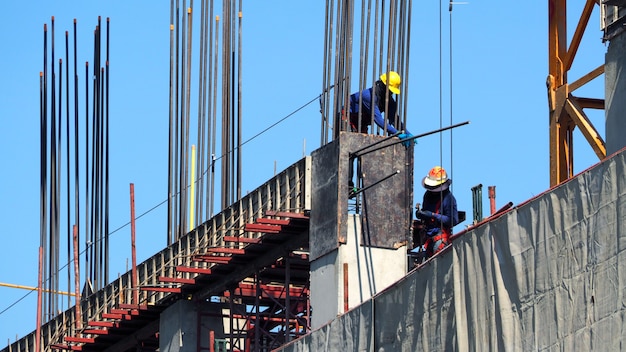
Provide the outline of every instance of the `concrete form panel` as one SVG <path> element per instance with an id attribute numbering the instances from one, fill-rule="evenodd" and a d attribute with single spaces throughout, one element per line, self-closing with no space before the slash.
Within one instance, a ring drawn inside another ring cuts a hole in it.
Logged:
<path id="1" fill-rule="evenodd" d="M 370 246 L 386 248 L 398 248 L 409 242 L 409 230 L 412 214 L 413 188 L 413 162 L 412 158 L 413 152 L 413 147 L 407 148 L 401 144 L 394 145 L 365 155 L 361 158 L 361 168 L 363 176 L 363 185 L 366 190 L 362 193 L 363 205 L 363 229 L 364 243 Z M 370 136 L 373 140 L 369 143 L 375 142 L 380 137 Z"/>
<path id="2" fill-rule="evenodd" d="M 335 250 L 342 240 L 338 237 L 341 232 L 338 205 L 341 201 L 340 196 L 346 196 L 342 199 L 347 203 L 347 191 L 348 187 L 347 180 L 338 178 L 338 174 L 347 175 L 347 170 L 337 169 L 341 165 L 337 160 L 339 156 L 339 141 L 336 140 L 311 153 L 311 198 L 310 229 L 310 259 L 314 260 L 325 254 Z M 341 194 L 337 191 L 341 188 L 346 190 L 345 194 Z"/>
<path id="3" fill-rule="evenodd" d="M 353 326 L 373 323 L 374 344 L 366 350 L 373 351 L 455 350 L 460 351 L 528 351 L 621 350 L 626 344 L 626 255 L 624 236 L 626 228 L 626 150 L 617 154 L 561 185 L 455 238 L 451 247 L 363 305 L 374 305 L 372 317 L 356 323 L 356 316 L 341 316 L 331 323 L 284 347 L 281 351 L 362 351 L 345 341 L 354 338 L 354 331 L 364 331 Z"/>

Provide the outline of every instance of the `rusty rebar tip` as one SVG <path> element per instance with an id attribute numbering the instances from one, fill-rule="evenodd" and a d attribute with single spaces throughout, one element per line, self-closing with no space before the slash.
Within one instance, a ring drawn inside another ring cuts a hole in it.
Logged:
<path id="1" fill-rule="evenodd" d="M 44 76 L 43 75 L 43 73 L 41 70 L 39 73 L 40 77 Z"/>
<path id="2" fill-rule="evenodd" d="M 51 20 L 54 21 L 54 16 L 51 16 Z"/>
<path id="3" fill-rule="evenodd" d="M 47 24 L 44 23 L 44 31 L 47 31 Z"/>
<path id="4" fill-rule="evenodd" d="M 74 25 L 75 24 L 77 23 L 77 19 L 75 17 L 73 20 Z"/>

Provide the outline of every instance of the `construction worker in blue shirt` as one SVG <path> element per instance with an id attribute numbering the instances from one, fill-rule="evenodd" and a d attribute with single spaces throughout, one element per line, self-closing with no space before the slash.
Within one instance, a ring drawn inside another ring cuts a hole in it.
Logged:
<path id="1" fill-rule="evenodd" d="M 456 199 L 449 189 L 452 180 L 449 179 L 445 169 L 439 166 L 434 166 L 422 181 L 422 185 L 426 190 L 423 197 L 423 202 L 416 212 L 416 217 L 420 220 L 423 227 L 424 243 L 420 247 L 419 245 L 411 251 L 414 256 L 417 255 L 427 258 L 441 250 L 450 243 L 450 237 L 452 234 L 452 227 L 459 223 Z"/>
<path id="2" fill-rule="evenodd" d="M 374 121 L 378 126 L 392 135 L 399 131 L 395 126 L 399 126 L 405 132 L 397 136 L 401 139 L 409 138 L 413 136 L 403 125 L 399 120 L 396 125 L 391 119 L 396 117 L 397 104 L 393 97 L 393 94 L 400 94 L 400 88 L 401 80 L 400 75 L 396 72 L 390 70 L 389 75 L 383 73 L 373 86 L 360 92 L 353 93 L 350 97 L 350 124 L 352 132 L 368 133 L 368 128 L 372 123 L 372 107 L 373 109 Z M 403 144 L 408 147 L 413 141 L 407 141 Z M 382 115 L 384 111 L 386 120 Z M 387 101 L 384 97 L 388 97 Z"/>

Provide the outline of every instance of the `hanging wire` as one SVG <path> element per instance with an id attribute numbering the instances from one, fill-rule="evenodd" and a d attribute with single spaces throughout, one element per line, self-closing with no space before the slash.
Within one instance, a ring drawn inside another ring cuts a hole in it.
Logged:
<path id="1" fill-rule="evenodd" d="M 450 119 L 449 124 L 452 125 L 453 119 L 453 65 L 452 61 L 453 59 L 452 50 L 453 46 L 452 35 L 452 12 L 453 4 L 451 0 L 449 2 L 449 107 Z M 453 132 L 454 131 L 450 130 L 450 175 L 453 175 L 453 165 L 454 167 L 453 158 Z M 450 205 L 451 209 L 450 214 L 453 214 L 453 205 L 452 201 Z M 453 217 L 451 225 L 455 226 Z M 452 194 L 452 185 L 450 185 L 450 191 Z"/>

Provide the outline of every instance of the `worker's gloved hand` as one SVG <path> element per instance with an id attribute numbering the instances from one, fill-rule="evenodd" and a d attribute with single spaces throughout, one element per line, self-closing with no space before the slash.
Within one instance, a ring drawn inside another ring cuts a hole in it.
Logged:
<path id="1" fill-rule="evenodd" d="M 429 219 L 441 220 L 441 215 L 436 213 L 432 213 L 431 211 L 425 210 L 420 210 L 416 212 L 416 216 L 420 219 L 426 220 Z"/>
<path id="2" fill-rule="evenodd" d="M 398 135 L 398 138 L 402 140 L 410 138 L 414 136 L 410 133 L 402 133 Z M 417 144 L 416 138 L 412 140 L 407 140 L 402 143 L 404 146 L 408 148 L 412 143 Z"/>
<path id="3" fill-rule="evenodd" d="M 427 220 L 425 219 L 430 219 L 433 217 L 433 213 L 431 211 L 425 210 L 419 210 L 416 212 L 416 216 L 420 219 Z"/>

